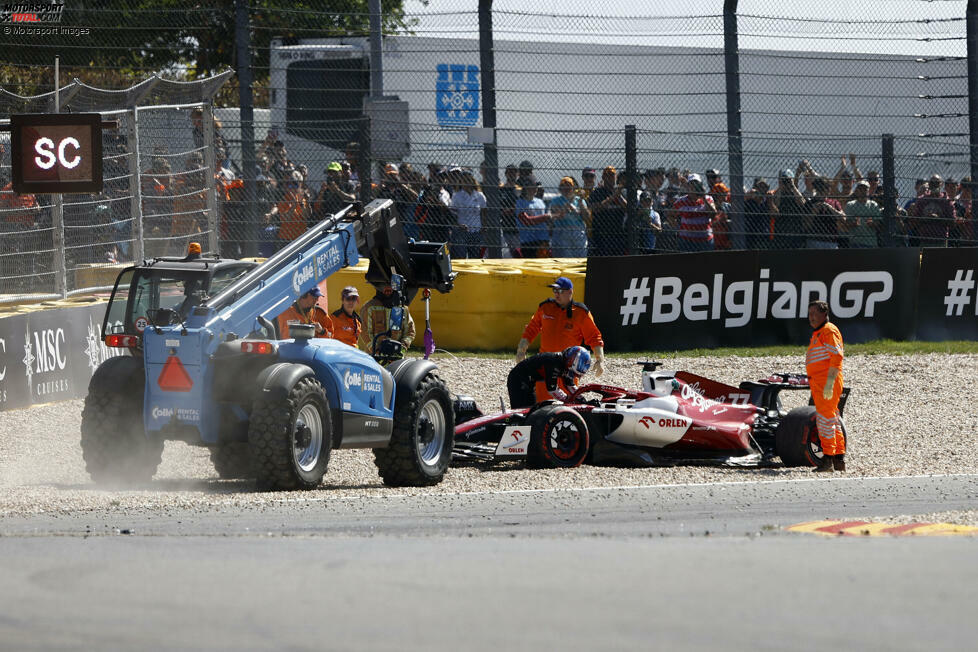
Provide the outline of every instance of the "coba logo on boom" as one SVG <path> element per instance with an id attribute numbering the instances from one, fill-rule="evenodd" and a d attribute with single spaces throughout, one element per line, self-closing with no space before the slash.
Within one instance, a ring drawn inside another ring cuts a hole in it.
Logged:
<path id="1" fill-rule="evenodd" d="M 293 275 L 292 284 L 294 291 L 298 294 L 300 294 L 302 285 L 310 280 L 314 277 L 314 267 L 312 263 L 310 263 L 295 271 Z"/>

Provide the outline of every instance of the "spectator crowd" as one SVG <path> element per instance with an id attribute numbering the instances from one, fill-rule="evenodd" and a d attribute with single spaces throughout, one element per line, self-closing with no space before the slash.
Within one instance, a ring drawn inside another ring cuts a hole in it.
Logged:
<path id="1" fill-rule="evenodd" d="M 635 176 L 635 210 L 628 210 L 628 174 L 611 166 L 562 175 L 555 188 L 544 189 L 528 160 L 505 166 L 496 191 L 500 221 L 495 234 L 489 232 L 485 165 L 476 170 L 433 163 L 418 169 L 410 163 L 379 162 L 373 176 L 369 195 L 393 200 L 409 238 L 449 242 L 454 258 L 503 257 L 571 257 L 721 250 L 743 246 L 748 249 L 867 248 L 886 244 L 935 247 L 976 245 L 971 179 L 942 178 L 938 173 L 916 181 L 912 197 L 896 205 L 892 220 L 883 219 L 883 187 L 878 171 L 862 172 L 851 153 L 833 174 L 821 174 L 807 161 L 779 171 L 771 181 L 759 176 L 744 191 L 743 222 L 731 221 L 731 189 L 716 168 L 699 173 L 676 167 L 652 167 Z M 181 255 L 189 242 L 217 227 L 222 256 L 245 256 L 247 242 L 257 231 L 259 255 L 269 255 L 316 223 L 362 197 L 359 143 L 348 142 L 342 160 L 327 162 L 314 188 L 308 165 L 294 161 L 276 129 L 270 129 L 256 150 L 257 210 L 243 211 L 243 173 L 231 157 L 218 120 L 214 119 L 213 170 L 205 165 L 202 111 L 190 112 L 195 149 L 173 155 L 159 144 L 140 176 L 140 203 L 146 256 Z M 73 199 L 65 208 L 66 246 L 71 264 L 130 261 L 134 234 L 126 137 L 111 137 L 105 149 L 105 188 L 102 194 Z M 51 250 L 51 232 L 49 198 L 14 194 L 8 177 L 0 182 L 0 225 L 4 233 L 6 255 L 0 276 L 37 276 L 38 250 Z M 215 189 L 216 220 L 209 220 L 209 186 Z M 246 223 L 249 212 L 261 220 L 257 228 Z"/>
<path id="2" fill-rule="evenodd" d="M 794 169 L 781 169 L 772 184 L 758 176 L 744 192 L 744 218 L 741 226 L 731 222 L 731 190 L 717 169 L 707 169 L 702 175 L 675 167 L 645 169 L 635 181 L 637 210 L 628 211 L 628 174 L 609 165 L 600 170 L 584 168 L 579 179 L 571 174 L 561 177 L 554 192 L 546 192 L 529 161 L 505 166 L 497 191 L 500 221 L 496 238 L 489 237 L 485 165 L 477 171 L 431 163 L 421 172 L 408 163 L 379 163 L 379 180 L 373 184 L 372 196 L 393 199 L 410 238 L 449 242 L 454 258 L 491 257 L 575 257 L 735 249 L 739 237 L 747 249 L 866 248 L 887 244 L 911 246 L 972 246 L 975 234 L 971 210 L 971 179 L 942 178 L 938 175 L 916 181 L 914 196 L 896 207 L 889 232 L 883 217 L 883 189 L 878 171 L 862 172 L 851 153 L 832 176 L 820 174 L 805 159 Z M 287 199 L 265 213 L 266 229 L 280 240 L 291 240 L 298 232 L 291 225 L 304 220 L 288 211 L 303 211 L 306 223 L 313 223 L 360 197 L 361 189 L 356 175 L 359 144 L 349 143 L 345 160 L 328 164 L 327 177 L 315 195 L 304 187 L 305 172 L 289 163 L 281 144 L 272 142 L 262 166 L 272 185 L 285 184 Z M 489 249 L 494 240 L 501 243 L 500 249 Z"/>

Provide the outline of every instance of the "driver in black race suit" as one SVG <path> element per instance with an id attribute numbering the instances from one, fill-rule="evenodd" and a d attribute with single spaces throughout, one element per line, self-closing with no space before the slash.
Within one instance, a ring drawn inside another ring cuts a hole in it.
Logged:
<path id="1" fill-rule="evenodd" d="M 533 406 L 537 402 L 535 388 L 537 382 L 542 381 L 552 397 L 558 400 L 564 400 L 567 395 L 558 386 L 558 380 L 562 378 L 569 391 L 573 390 L 579 378 L 589 370 L 591 365 L 591 357 L 589 352 L 581 346 L 572 346 L 559 353 L 541 353 L 530 357 L 517 364 L 508 374 L 507 385 L 511 408 L 515 409 Z"/>

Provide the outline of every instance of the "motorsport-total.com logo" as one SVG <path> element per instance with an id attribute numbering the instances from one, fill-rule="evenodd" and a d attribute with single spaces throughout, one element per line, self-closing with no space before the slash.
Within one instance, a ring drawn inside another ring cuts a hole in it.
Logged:
<path id="1" fill-rule="evenodd" d="M 0 23 L 21 23 L 25 24 L 48 23 L 61 23 L 65 4 L 61 2 L 51 2 L 45 3 L 27 2 L 9 3 L 0 4 Z"/>

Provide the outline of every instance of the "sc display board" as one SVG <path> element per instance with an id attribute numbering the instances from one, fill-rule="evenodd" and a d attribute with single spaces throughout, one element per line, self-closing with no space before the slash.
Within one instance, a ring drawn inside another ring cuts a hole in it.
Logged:
<path id="1" fill-rule="evenodd" d="M 98 193 L 102 191 L 102 121 L 99 113 L 80 114 L 14 114 L 10 115 L 13 190 L 18 194 L 39 193 Z"/>

